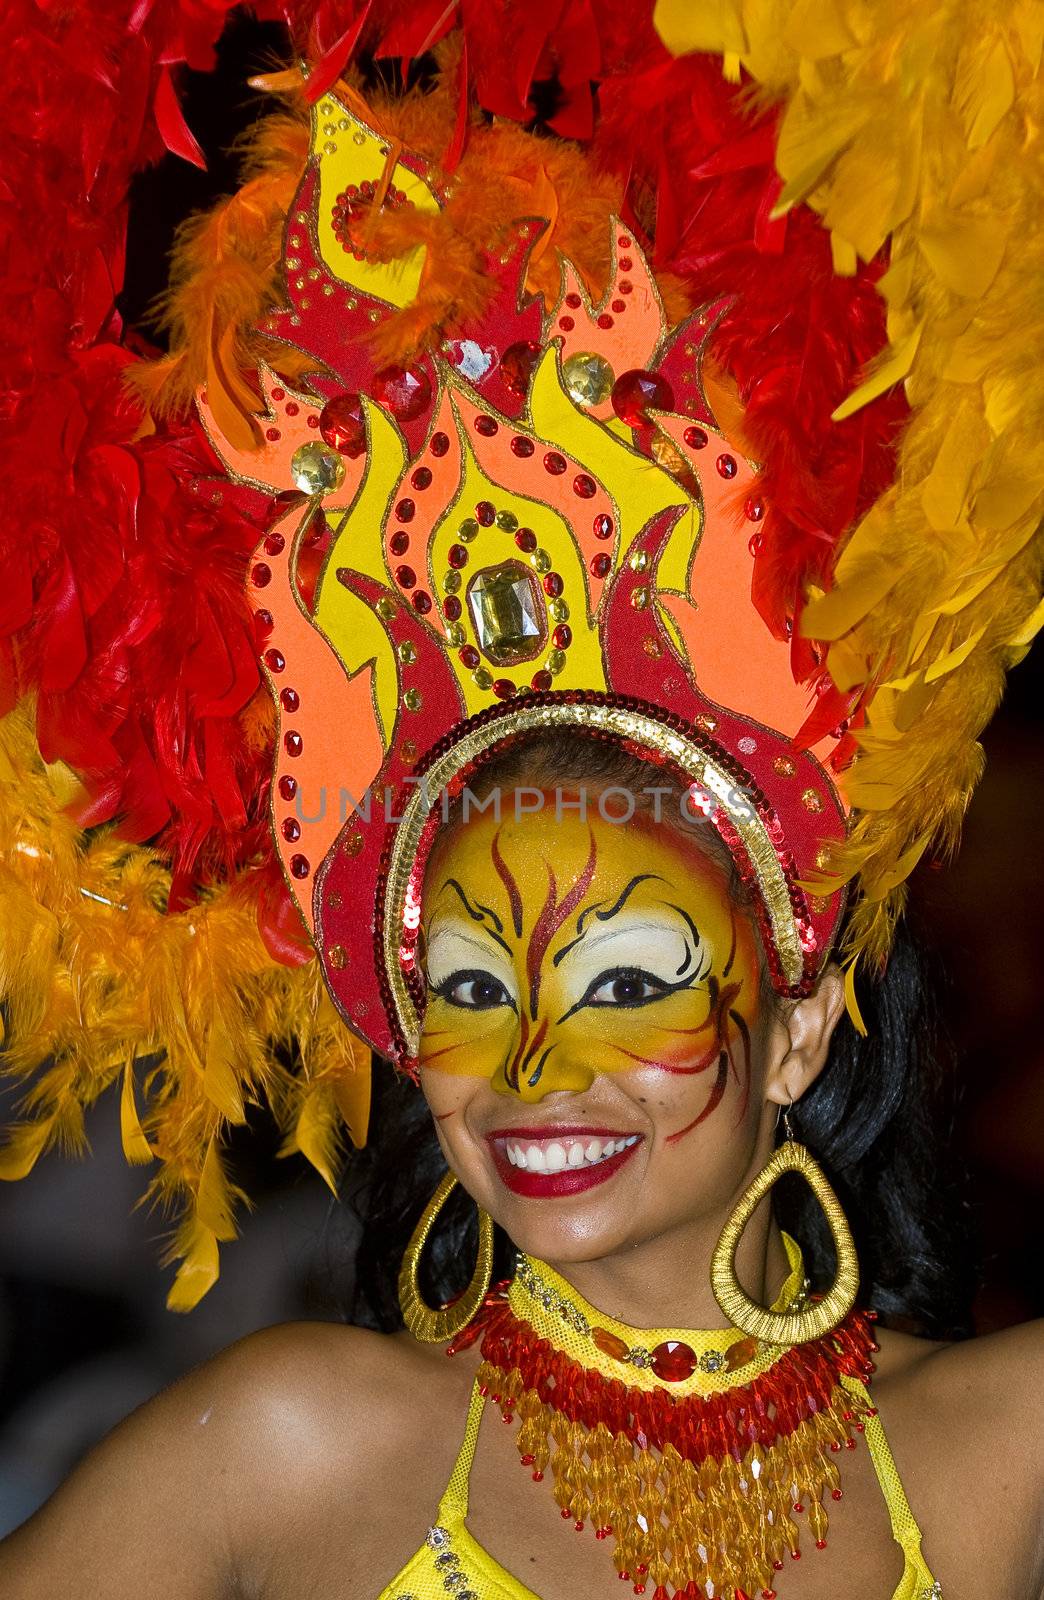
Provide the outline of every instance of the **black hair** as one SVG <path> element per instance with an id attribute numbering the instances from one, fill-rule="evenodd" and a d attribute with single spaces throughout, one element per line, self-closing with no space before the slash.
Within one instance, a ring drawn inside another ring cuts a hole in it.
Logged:
<path id="1" fill-rule="evenodd" d="M 975 1271 L 967 1249 L 971 1211 L 964 1194 L 966 1179 L 951 1150 L 954 1105 L 952 1048 L 942 1035 L 936 997 L 938 978 L 917 934 L 901 922 L 883 976 L 860 984 L 859 999 L 868 1034 L 861 1036 L 845 1013 L 835 1027 L 825 1068 L 789 1113 L 795 1137 L 809 1147 L 839 1197 L 855 1239 L 861 1270 L 860 1304 L 876 1308 L 884 1325 L 935 1339 L 970 1337 Z M 402 1326 L 396 1291 L 398 1267 L 414 1225 L 446 1168 L 421 1090 L 384 1063 L 376 1065 L 371 1143 L 355 1162 L 347 1199 L 361 1227 L 347 1317 L 355 1323 L 389 1332 Z M 608 742 L 546 735 L 493 759 L 483 783 L 610 782 L 637 790 L 649 782 L 647 764 Z M 463 1287 L 476 1251 L 476 1208 L 459 1187 L 448 1202 L 424 1252 L 423 1285 L 430 1303 L 444 1303 Z M 775 1220 L 800 1242 L 813 1289 L 828 1286 L 836 1267 L 833 1243 L 822 1211 L 804 1181 L 787 1174 L 771 1191 Z M 737 904 L 750 908 L 750 895 L 716 833 L 708 826 L 703 843 L 729 872 L 730 892 Z M 496 1276 L 511 1275 L 514 1249 L 498 1227 Z M 763 962 L 762 995 L 774 1004 L 778 999 Z"/>

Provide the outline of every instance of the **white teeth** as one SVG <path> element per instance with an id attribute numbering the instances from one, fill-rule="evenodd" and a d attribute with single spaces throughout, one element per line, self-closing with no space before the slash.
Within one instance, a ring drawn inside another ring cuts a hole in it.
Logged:
<path id="1" fill-rule="evenodd" d="M 633 1135 L 615 1139 L 593 1137 L 586 1142 L 573 1139 L 562 1141 L 554 1140 L 545 1144 L 516 1142 L 505 1140 L 505 1155 L 510 1164 L 520 1169 L 541 1172 L 556 1173 L 569 1169 L 575 1170 L 587 1165 L 598 1164 L 636 1144 L 640 1136 Z"/>
<path id="2" fill-rule="evenodd" d="M 514 1146 L 507 1144 L 506 1147 L 506 1152 L 509 1162 L 514 1165 L 518 1165 L 517 1152 Z"/>
<path id="3" fill-rule="evenodd" d="M 527 1169 L 527 1156 L 525 1150 L 520 1147 L 515 1147 L 515 1161 L 517 1166 L 522 1169 Z"/>
<path id="4" fill-rule="evenodd" d="M 616 1153 L 622 1152 L 627 1146 L 627 1139 L 620 1139 L 615 1144 L 614 1148 Z"/>
<path id="5" fill-rule="evenodd" d="M 583 1165 L 585 1158 L 583 1146 L 578 1143 L 572 1143 L 569 1148 L 568 1157 L 568 1165 L 575 1168 Z"/>
<path id="6" fill-rule="evenodd" d="M 527 1152 L 527 1166 L 529 1170 L 540 1171 L 546 1171 L 547 1165 L 544 1153 L 538 1145 L 531 1145 Z"/>
<path id="7" fill-rule="evenodd" d="M 588 1162 L 592 1162 L 600 1158 L 601 1152 L 601 1141 L 593 1138 L 587 1145 L 584 1150 L 584 1156 Z"/>
<path id="8" fill-rule="evenodd" d="M 603 1159 L 613 1154 L 616 1149 L 615 1141 L 610 1140 L 605 1143 L 603 1147 L 602 1154 Z"/>
<path id="9" fill-rule="evenodd" d="M 545 1169 L 548 1173 L 562 1171 L 567 1165 L 567 1155 L 564 1145 L 556 1141 L 548 1145 L 545 1154 Z"/>

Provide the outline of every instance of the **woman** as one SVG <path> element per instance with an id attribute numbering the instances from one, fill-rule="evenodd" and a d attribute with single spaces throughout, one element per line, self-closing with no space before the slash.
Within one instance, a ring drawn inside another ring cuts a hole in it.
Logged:
<path id="1" fill-rule="evenodd" d="M 892 238 L 891 306 L 929 307 L 914 343 L 934 378 L 903 440 L 899 489 L 882 493 L 904 397 L 878 380 L 843 398 L 884 340 L 877 262 L 855 270 L 855 191 L 837 179 L 829 241 L 810 212 L 792 222 L 801 269 L 746 275 L 736 215 L 774 259 L 777 185 L 751 196 L 733 175 L 764 146 L 765 130 L 694 159 L 712 109 L 686 81 L 679 154 L 700 183 L 723 184 L 719 249 L 709 203 L 683 263 L 696 313 L 672 315 L 622 203 L 629 192 L 669 255 L 668 173 L 651 203 L 565 145 L 461 117 L 451 95 L 362 98 L 325 67 L 316 77 L 301 178 L 288 206 L 284 149 L 221 216 L 217 234 L 265 260 L 286 215 L 279 276 L 253 298 L 264 314 L 244 346 L 243 305 L 198 250 L 186 253 L 181 322 L 196 331 L 155 379 L 154 412 L 193 376 L 201 425 L 257 535 L 246 586 L 275 715 L 270 839 L 343 1022 L 420 1086 L 447 1169 L 398 1262 L 383 1257 L 386 1199 L 415 1175 L 376 1156 L 364 1206 L 373 1305 L 391 1268 L 409 1337 L 297 1325 L 248 1338 L 131 1417 L 0 1552 L 4 1593 L 409 1597 L 598 1594 L 616 1575 L 655 1600 L 854 1594 L 957 1600 L 983 1577 L 1012 1597 L 1041 1590 L 1040 1475 L 1020 1424 L 1042 1357 L 1036 1324 L 974 1343 L 915 1337 L 877 1322 L 891 1314 L 934 1334 L 964 1332 L 935 1258 L 915 981 L 900 950 L 863 1021 L 855 995 L 854 957 L 884 965 L 907 875 L 928 845 L 951 834 L 967 801 L 984 707 L 1037 625 L 1032 496 L 984 493 L 1014 412 L 989 360 L 965 378 L 951 262 L 930 239 Z M 264 996 L 242 979 L 243 1048 L 212 1027 L 138 1124 L 132 1073 L 122 1100 L 128 1154 L 160 1158 L 192 1196 L 172 1304 L 186 1309 L 210 1283 L 230 1223 L 219 1136 L 257 1087 L 256 1036 L 276 1032 Z M 454 1179 L 479 1207 L 475 1270 L 424 1265 Z M 301 1072 L 293 1138 L 321 1170 L 330 1163 L 315 1049 Z M 795 456 L 809 366 L 834 362 L 811 386 L 827 441 Z M 1010 112 L 974 138 L 1011 156 L 1030 121 L 1014 92 Z M 158 444 L 201 502 L 212 482 L 178 439 Z M 801 1173 L 814 1196 L 775 1210 L 766 1197 L 784 1173 Z M 838 45 L 845 116 L 868 80 Z M 605 90 L 607 160 L 631 108 Z M 163 1014 L 177 1042 L 196 1025 L 195 994 Z M 953 438 L 948 372 L 976 391 Z M 941 97 L 956 127 L 966 81 L 952 62 Z M 259 351 L 256 391 L 232 369 L 241 350 Z M 941 537 L 925 556 L 911 505 Z M 505 1284 L 494 1282 L 494 1224 L 502 1239 Z M 834 324 L 835 267 L 851 295 Z M 801 59 L 800 83 L 836 83 Z M 722 262 L 743 290 L 725 298 Z"/>

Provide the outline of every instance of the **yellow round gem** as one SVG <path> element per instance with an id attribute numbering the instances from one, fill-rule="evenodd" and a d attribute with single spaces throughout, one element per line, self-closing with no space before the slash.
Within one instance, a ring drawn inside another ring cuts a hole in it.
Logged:
<path id="1" fill-rule="evenodd" d="M 530 563 L 538 573 L 545 573 L 549 571 L 551 567 L 551 558 L 547 551 L 539 547 L 530 557 Z"/>
<path id="2" fill-rule="evenodd" d="M 417 659 L 417 653 L 415 645 L 410 641 L 406 640 L 401 643 L 398 648 L 398 653 L 400 661 L 407 665 L 411 665 L 415 663 Z"/>
<path id="3" fill-rule="evenodd" d="M 646 587 L 641 587 L 634 590 L 631 597 L 631 604 L 636 609 L 644 609 L 648 606 L 650 598 L 650 591 Z"/>
<path id="4" fill-rule="evenodd" d="M 310 441 L 295 449 L 290 463 L 292 480 L 298 489 L 309 495 L 323 495 L 340 487 L 344 481 L 346 470 L 343 458 L 336 452 L 317 441 Z"/>
<path id="5" fill-rule="evenodd" d="M 472 676 L 474 684 L 481 690 L 488 690 L 491 686 L 493 681 L 492 674 L 486 669 L 481 667 L 476 669 Z"/>
<path id="6" fill-rule="evenodd" d="M 460 648 L 465 642 L 466 635 L 463 628 L 458 624 L 451 624 L 447 626 L 445 636 L 448 644 L 454 648 Z"/>
<path id="7" fill-rule="evenodd" d="M 403 702 L 407 709 L 411 711 L 418 711 L 421 707 L 423 703 L 420 691 L 415 688 L 411 688 L 406 690 L 403 696 Z"/>
<path id="8" fill-rule="evenodd" d="M 600 405 L 610 397 L 615 381 L 614 371 L 609 361 L 599 354 L 586 352 L 577 352 L 566 358 L 562 365 L 562 377 L 564 386 L 571 399 L 578 405 L 588 407 Z"/>
<path id="9" fill-rule="evenodd" d="M 629 557 L 629 565 L 631 569 L 639 573 L 644 572 L 648 569 L 649 563 L 649 556 L 647 551 L 639 550 Z"/>
<path id="10" fill-rule="evenodd" d="M 479 531 L 479 524 L 475 518 L 467 518 L 459 524 L 458 533 L 458 537 L 465 543 L 470 542 L 476 537 Z"/>
<path id="11" fill-rule="evenodd" d="M 461 576 L 459 571 L 452 569 L 445 574 L 443 581 L 443 588 L 445 593 L 450 594 L 455 594 L 459 591 L 461 584 Z"/>
<path id="12" fill-rule="evenodd" d="M 569 608 L 567 603 L 561 599 L 556 599 L 551 602 L 548 608 L 551 616 L 556 622 L 560 623 L 568 621 L 569 615 Z"/>
<path id="13" fill-rule="evenodd" d="M 495 519 L 497 527 L 504 531 L 511 533 L 515 532 L 518 527 L 518 518 L 512 511 L 504 509 L 496 513 Z"/>
<path id="14" fill-rule="evenodd" d="M 662 467 L 671 472 L 677 473 L 685 469 L 686 464 L 683 457 L 671 439 L 661 432 L 654 437 L 650 448 L 653 459 Z"/>
<path id="15" fill-rule="evenodd" d="M 562 671 L 566 663 L 566 656 L 564 651 L 560 649 L 553 649 L 549 654 L 546 662 L 547 670 L 556 675 Z"/>

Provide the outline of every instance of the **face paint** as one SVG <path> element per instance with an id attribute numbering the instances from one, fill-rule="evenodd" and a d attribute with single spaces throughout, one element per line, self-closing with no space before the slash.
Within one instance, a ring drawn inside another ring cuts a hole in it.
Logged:
<path id="1" fill-rule="evenodd" d="M 724 872 L 692 841 L 640 814 L 623 827 L 598 817 L 555 816 L 553 810 L 501 823 L 487 814 L 458 828 L 433 854 L 425 887 L 423 917 L 428 998 L 419 1051 L 420 1065 L 445 1073 L 484 1078 L 499 1092 L 530 1102 L 556 1091 L 584 1092 L 599 1074 L 654 1068 L 676 1079 L 708 1084 L 698 1115 L 670 1136 L 680 1140 L 717 1108 L 732 1074 L 746 1103 L 750 1085 L 749 1031 L 756 1011 L 759 969 L 753 930 L 730 902 Z"/>

